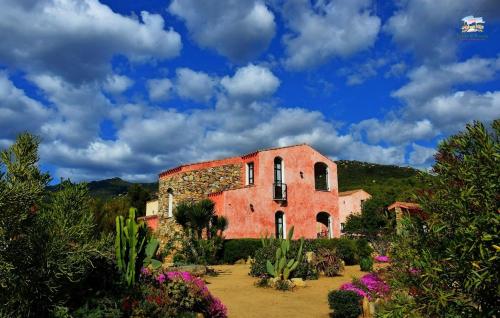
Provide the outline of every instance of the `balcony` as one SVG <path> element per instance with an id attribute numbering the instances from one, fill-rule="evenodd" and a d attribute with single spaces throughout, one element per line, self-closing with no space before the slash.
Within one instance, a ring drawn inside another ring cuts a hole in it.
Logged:
<path id="1" fill-rule="evenodd" d="M 273 200 L 280 201 L 286 201 L 287 199 L 287 187 L 285 183 L 274 183 L 273 186 Z"/>

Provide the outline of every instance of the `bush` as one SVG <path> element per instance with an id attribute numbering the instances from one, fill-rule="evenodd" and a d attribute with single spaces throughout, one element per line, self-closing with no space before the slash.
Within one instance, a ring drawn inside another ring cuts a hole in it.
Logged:
<path id="1" fill-rule="evenodd" d="M 356 293 L 352 291 L 338 290 L 340 291 L 333 291 L 329 292 L 328 296 L 328 300 L 329 306 L 333 311 L 332 317 L 339 318 L 356 318 L 362 313 L 362 309 L 361 304 L 362 297 Z"/>
<path id="2" fill-rule="evenodd" d="M 365 257 L 366 258 L 362 258 L 360 262 L 360 267 L 361 271 L 365 272 L 369 272 L 372 271 L 373 267 L 373 261 L 371 258 Z"/>
<path id="3" fill-rule="evenodd" d="M 232 264 L 241 259 L 245 259 L 245 260 L 249 257 L 254 258 L 256 251 L 262 247 L 262 242 L 258 239 L 232 239 L 224 241 L 223 250 L 223 254 L 222 259 L 223 263 Z"/>
<path id="4" fill-rule="evenodd" d="M 331 249 L 323 248 L 319 248 L 315 254 L 313 264 L 318 272 L 322 273 L 326 276 L 331 277 L 339 275 L 344 270 L 344 266 L 342 260 L 338 255 L 335 250 Z"/>
<path id="5" fill-rule="evenodd" d="M 256 277 L 267 276 L 269 275 L 266 268 L 266 261 L 275 259 L 275 255 L 277 246 L 277 240 L 271 245 L 262 247 L 255 252 L 255 261 L 251 264 L 250 275 Z M 310 251 L 314 251 L 315 246 L 309 240 L 304 241 L 303 251 L 304 255 L 301 262 L 298 266 L 292 273 L 292 277 L 301 278 L 306 280 L 317 279 L 319 275 L 313 265 L 308 263 L 305 254 Z M 296 255 L 300 245 L 300 241 L 292 241 L 290 249 L 290 255 Z"/>
<path id="6" fill-rule="evenodd" d="M 360 239 L 356 240 L 356 250 L 360 260 L 363 258 L 371 258 L 372 252 L 373 254 L 373 249 L 370 245 L 368 241 L 365 239 Z"/>
<path id="7" fill-rule="evenodd" d="M 360 258 L 367 254 L 371 254 L 372 251 L 368 244 L 365 240 L 357 240 L 346 238 L 336 238 L 332 239 L 322 239 L 312 240 L 314 246 L 316 250 L 320 248 L 335 249 L 337 253 L 344 261 L 346 265 L 355 265 L 359 263 Z"/>

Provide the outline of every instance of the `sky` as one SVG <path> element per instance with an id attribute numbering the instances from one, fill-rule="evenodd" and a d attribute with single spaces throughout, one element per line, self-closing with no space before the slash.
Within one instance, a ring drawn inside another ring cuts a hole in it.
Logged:
<path id="1" fill-rule="evenodd" d="M 74 181 L 86 181 L 117 177 L 132 181 L 156 181 L 159 172 L 181 164 L 245 154 L 261 148 L 307 143 L 334 160 L 346 159 L 424 168 L 431 166 L 438 142 L 463 129 L 467 123 L 476 120 L 487 122 L 500 117 L 500 4 L 495 0 L 403 0 L 399 1 L 341 0 L 326 1 L 291 0 L 287 1 L 231 0 L 2 0 L 0 7 L 0 148 L 9 147 L 20 132 L 28 131 L 41 137 L 40 160 L 42 169 L 50 172 L 54 180 L 69 178 Z M 484 32 L 472 39 L 461 33 L 462 17 L 471 16 L 484 18 Z"/>

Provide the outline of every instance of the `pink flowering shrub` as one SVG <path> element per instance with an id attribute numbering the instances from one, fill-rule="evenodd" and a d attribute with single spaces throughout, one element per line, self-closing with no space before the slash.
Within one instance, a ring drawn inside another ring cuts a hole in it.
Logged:
<path id="1" fill-rule="evenodd" d="M 379 263 L 386 263 L 390 262 L 390 258 L 387 256 L 380 255 L 375 257 L 375 261 Z"/>
<path id="2" fill-rule="evenodd" d="M 340 288 L 340 290 L 349 290 L 355 292 L 362 297 L 365 297 L 371 300 L 378 298 L 386 297 L 389 294 L 390 290 L 389 286 L 375 273 L 371 273 L 366 275 L 365 275 L 359 279 L 354 279 L 353 282 L 343 284 Z"/>
<path id="3" fill-rule="evenodd" d="M 138 289 L 133 297 L 128 297 L 125 310 L 130 316 L 145 317 L 170 317 L 177 316 L 188 313 L 202 313 L 205 317 L 222 318 L 227 317 L 227 309 L 221 301 L 210 293 L 204 281 L 199 278 L 194 276 L 187 272 L 160 272 L 155 274 L 145 268 L 141 272 Z"/>

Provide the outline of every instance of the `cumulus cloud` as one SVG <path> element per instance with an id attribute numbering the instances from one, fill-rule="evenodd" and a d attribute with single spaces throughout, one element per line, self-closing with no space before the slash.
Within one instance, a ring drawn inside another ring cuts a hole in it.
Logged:
<path id="1" fill-rule="evenodd" d="M 220 0 L 216 1 L 174 0 L 169 7 L 169 12 L 183 19 L 192 37 L 198 45 L 212 49 L 234 61 L 243 62 L 255 57 L 267 48 L 275 33 L 274 15 L 262 1 L 246 1 Z"/>
<path id="2" fill-rule="evenodd" d="M 490 19 L 500 16 L 500 8 L 496 0 L 478 0 L 473 2 L 465 0 L 443 0 L 439 1 L 419 0 L 407 0 L 398 2 L 399 8 L 384 26 L 384 30 L 391 35 L 394 41 L 401 46 L 412 52 L 423 61 L 436 63 L 437 62 L 452 61 L 456 56 L 456 52 L 459 41 L 457 40 L 458 28 L 462 18 L 473 13 L 477 16 L 486 16 Z"/>
<path id="3" fill-rule="evenodd" d="M 338 73 L 343 76 L 346 76 L 347 81 L 347 85 L 351 86 L 354 85 L 359 85 L 363 83 L 368 79 L 377 75 L 380 68 L 384 66 L 388 63 L 388 59 L 384 58 L 370 58 L 360 64 L 354 65 L 350 67 L 342 68 Z"/>
<path id="4" fill-rule="evenodd" d="M 96 0 L 54 0 L 28 1 L 6 0 L 0 6 L 0 36 L 2 43 L 0 50 L 0 60 L 8 65 L 33 73 L 50 73 L 73 83 L 81 83 L 105 77 L 110 70 L 109 62 L 114 55 L 121 54 L 134 61 L 142 61 L 152 58 L 162 59 L 176 57 L 179 53 L 182 45 L 180 35 L 172 29 L 164 30 L 164 19 L 159 15 L 142 11 L 139 19 L 120 15 L 114 12 L 107 6 Z"/>
<path id="5" fill-rule="evenodd" d="M 52 111 L 47 108 L 37 101 L 27 96 L 24 91 L 16 87 L 8 77 L 6 72 L 0 72 L 0 145 L 7 145 L 9 139 L 13 139 L 17 134 L 23 131 L 29 131 L 33 133 L 39 133 L 41 127 L 46 120 L 52 115 Z"/>
<path id="6" fill-rule="evenodd" d="M 430 121 L 426 119 L 414 121 L 405 121 L 397 119 L 382 121 L 375 119 L 367 119 L 369 120 L 364 120 L 357 124 L 353 125 L 353 129 L 358 132 L 363 131 L 366 135 L 367 139 L 372 143 L 385 142 L 396 144 L 401 144 L 406 142 L 409 140 L 416 140 L 429 139 L 435 137 L 438 132 L 437 130 Z"/>
<path id="7" fill-rule="evenodd" d="M 171 92 L 173 88 L 173 85 L 171 80 L 167 78 L 162 78 L 164 79 L 152 79 L 147 81 L 147 86 L 149 97 L 151 100 L 155 101 L 166 100 L 170 98 Z"/>
<path id="8" fill-rule="evenodd" d="M 129 78 L 130 77 L 114 74 L 116 75 L 109 76 L 106 80 L 103 85 L 104 90 L 112 94 L 120 94 L 127 90 L 129 88 L 134 84 L 134 81 Z"/>
<path id="9" fill-rule="evenodd" d="M 345 58 L 370 47 L 375 43 L 381 24 L 380 19 L 370 11 L 370 0 L 339 1 L 319 1 L 312 4 L 306 0 L 294 0 L 285 2 L 281 11 L 285 21 L 291 32 L 285 35 L 283 39 L 286 49 L 285 65 L 292 69 L 301 70 L 317 66 L 326 62 L 335 57 Z"/>
<path id="10" fill-rule="evenodd" d="M 434 148 L 424 147 L 419 145 L 413 142 L 412 146 L 412 150 L 410 153 L 409 158 L 409 162 L 411 165 L 423 167 L 427 167 L 433 162 L 436 151 Z"/>
<path id="11" fill-rule="evenodd" d="M 182 98 L 189 99 L 200 102 L 205 102 L 209 100 L 212 96 L 214 92 L 214 87 L 216 83 L 216 80 L 207 74 L 203 72 L 199 72 L 186 68 L 180 68 L 176 70 L 176 74 L 175 89 L 177 94 Z"/>
<path id="12" fill-rule="evenodd" d="M 229 96 L 239 99 L 250 100 L 256 100 L 273 94 L 280 85 L 280 80 L 268 69 L 264 67 L 251 64 L 238 69 L 232 77 L 224 76 L 221 81 L 221 85 L 225 88 Z"/>

